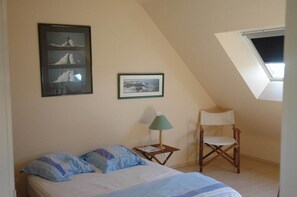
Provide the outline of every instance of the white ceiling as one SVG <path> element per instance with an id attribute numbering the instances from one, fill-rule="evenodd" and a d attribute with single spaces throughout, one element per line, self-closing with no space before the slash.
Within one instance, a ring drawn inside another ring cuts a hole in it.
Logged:
<path id="1" fill-rule="evenodd" d="M 273 138 L 279 138 L 281 126 L 281 102 L 257 100 L 216 38 L 215 35 L 217 33 L 247 29 L 258 29 L 279 26 L 284 26 L 285 20 L 285 0 L 180 0 L 137 0 L 142 6 L 160 30 L 169 41 L 190 69 L 218 106 L 233 108 L 236 114 L 238 122 L 244 129 L 243 130 L 251 135 L 255 135 L 264 134 Z"/>

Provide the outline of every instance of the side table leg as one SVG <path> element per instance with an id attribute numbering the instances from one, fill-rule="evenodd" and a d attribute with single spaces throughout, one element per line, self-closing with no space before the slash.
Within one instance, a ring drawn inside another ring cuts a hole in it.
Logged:
<path id="1" fill-rule="evenodd" d="M 162 164 L 163 165 L 167 164 L 166 163 L 173 153 L 174 152 L 170 152 L 170 153 Z"/>
<path id="2" fill-rule="evenodd" d="M 151 161 L 152 161 L 153 157 L 154 156 L 151 156 L 143 152 L 142 153 L 145 157 L 147 159 Z"/>

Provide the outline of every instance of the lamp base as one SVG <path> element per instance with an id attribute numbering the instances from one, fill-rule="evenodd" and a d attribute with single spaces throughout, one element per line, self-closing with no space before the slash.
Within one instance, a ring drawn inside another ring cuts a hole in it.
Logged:
<path id="1" fill-rule="evenodd" d="M 164 150 L 165 148 L 166 147 L 162 144 L 159 144 L 158 147 L 159 149 Z"/>

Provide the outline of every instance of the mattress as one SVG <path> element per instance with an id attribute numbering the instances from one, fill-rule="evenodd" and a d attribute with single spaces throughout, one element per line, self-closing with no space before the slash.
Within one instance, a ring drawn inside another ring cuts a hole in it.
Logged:
<path id="1" fill-rule="evenodd" d="M 123 169 L 108 173 L 104 174 L 98 169 L 97 169 L 96 173 L 88 173 L 72 176 L 70 181 L 62 182 L 52 182 L 37 176 L 28 175 L 28 193 L 30 197 L 93 197 L 99 195 L 108 193 L 120 190 L 136 185 L 148 182 L 155 180 L 169 177 L 175 175 L 179 174 L 182 172 L 148 161 L 147 160 L 148 165 L 141 165 Z"/>

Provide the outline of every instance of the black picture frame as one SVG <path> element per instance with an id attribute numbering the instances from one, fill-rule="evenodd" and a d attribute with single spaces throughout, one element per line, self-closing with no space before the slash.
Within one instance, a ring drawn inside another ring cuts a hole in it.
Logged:
<path id="1" fill-rule="evenodd" d="M 118 99 L 126 99 L 139 98 L 160 97 L 164 97 L 164 73 L 119 73 L 118 76 Z"/>
<path id="2" fill-rule="evenodd" d="M 68 95 L 85 94 L 89 94 L 93 93 L 92 80 L 92 65 L 91 42 L 91 26 L 75 25 L 54 24 L 38 23 L 39 46 L 40 58 L 41 81 L 42 97 Z"/>

